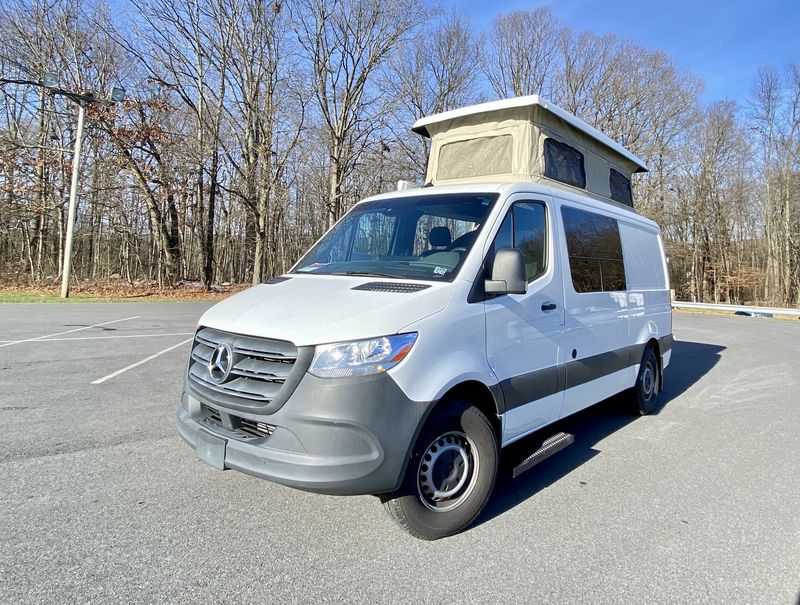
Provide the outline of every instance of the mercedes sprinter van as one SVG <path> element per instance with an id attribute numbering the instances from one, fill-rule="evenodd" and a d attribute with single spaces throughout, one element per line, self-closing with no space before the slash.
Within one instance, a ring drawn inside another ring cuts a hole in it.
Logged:
<path id="1" fill-rule="evenodd" d="M 658 225 L 633 211 L 629 176 L 646 168 L 634 155 L 565 111 L 535 96 L 478 105 L 421 119 L 413 130 L 432 139 L 426 187 L 372 197 L 357 204 L 285 274 L 214 305 L 199 321 L 176 420 L 179 432 L 201 459 L 219 469 L 233 469 L 299 489 L 329 494 L 377 494 L 398 525 L 416 537 L 433 540 L 463 530 L 480 514 L 492 492 L 502 448 L 558 420 L 625 390 L 640 414 L 654 412 L 672 350 L 671 313 L 667 268 Z M 546 441 L 531 457 L 529 465 L 568 443 L 564 433 Z"/>

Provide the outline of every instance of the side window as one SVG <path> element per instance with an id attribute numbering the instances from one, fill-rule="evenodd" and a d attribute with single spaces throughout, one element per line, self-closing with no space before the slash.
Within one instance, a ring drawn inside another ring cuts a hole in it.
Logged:
<path id="1" fill-rule="evenodd" d="M 569 145 L 548 137 L 544 142 L 545 176 L 552 179 L 577 187 L 586 189 L 586 177 L 583 154 Z"/>
<path id="2" fill-rule="evenodd" d="M 503 248 L 518 248 L 522 253 L 525 264 L 527 281 L 531 281 L 544 273 L 546 268 L 546 235 L 547 231 L 546 212 L 544 204 L 523 202 L 513 204 L 506 216 L 493 242 L 492 247 L 487 256 L 487 266 L 491 267 L 496 251 Z"/>
<path id="3" fill-rule="evenodd" d="M 615 219 L 598 214 L 564 206 L 562 212 L 572 281 L 575 291 L 579 293 L 626 290 L 626 282 L 622 249 L 618 224 Z"/>
<path id="4" fill-rule="evenodd" d="M 494 240 L 491 251 L 492 259 L 497 250 L 504 248 L 513 248 L 513 213 L 509 210 Z"/>
<path id="5" fill-rule="evenodd" d="M 633 207 L 631 184 L 630 180 L 617 170 L 610 168 L 609 182 L 611 197 L 614 200 L 627 205 Z"/>
<path id="6" fill-rule="evenodd" d="M 525 263 L 527 281 L 531 281 L 543 274 L 546 268 L 546 213 L 544 205 L 539 203 L 517 203 L 512 207 L 514 222 L 514 246 L 522 252 Z"/>

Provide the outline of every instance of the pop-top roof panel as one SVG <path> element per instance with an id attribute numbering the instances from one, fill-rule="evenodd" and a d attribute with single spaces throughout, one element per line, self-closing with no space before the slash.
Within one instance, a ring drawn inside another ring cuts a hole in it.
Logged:
<path id="1" fill-rule="evenodd" d="M 512 119 L 518 118 L 520 108 L 532 108 L 537 107 L 561 120 L 602 148 L 606 149 L 609 156 L 618 155 L 635 165 L 634 172 L 644 172 L 648 170 L 644 161 L 598 130 L 556 105 L 536 95 L 532 95 L 478 104 L 437 114 L 419 119 L 412 127 L 413 132 L 430 137 L 466 122 L 475 123 L 476 120 L 490 122 L 500 122 L 507 118 Z"/>

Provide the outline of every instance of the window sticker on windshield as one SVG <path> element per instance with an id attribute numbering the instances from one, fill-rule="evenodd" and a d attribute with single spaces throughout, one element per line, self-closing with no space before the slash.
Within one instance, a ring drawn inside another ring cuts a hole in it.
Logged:
<path id="1" fill-rule="evenodd" d="M 327 265 L 329 263 L 314 263 L 312 264 L 301 268 L 296 271 L 300 272 L 312 272 L 318 269 Z"/>
<path id="2" fill-rule="evenodd" d="M 442 266 L 438 266 L 433 270 L 434 274 L 439 275 L 445 275 L 447 271 L 447 268 Z"/>

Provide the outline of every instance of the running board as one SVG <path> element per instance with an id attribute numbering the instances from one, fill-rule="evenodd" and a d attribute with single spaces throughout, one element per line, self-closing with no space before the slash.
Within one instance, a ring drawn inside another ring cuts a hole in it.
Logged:
<path id="1" fill-rule="evenodd" d="M 574 435 L 561 432 L 547 439 L 542 443 L 541 447 L 534 452 L 513 469 L 513 478 L 517 477 L 537 464 L 570 445 L 574 443 Z"/>

